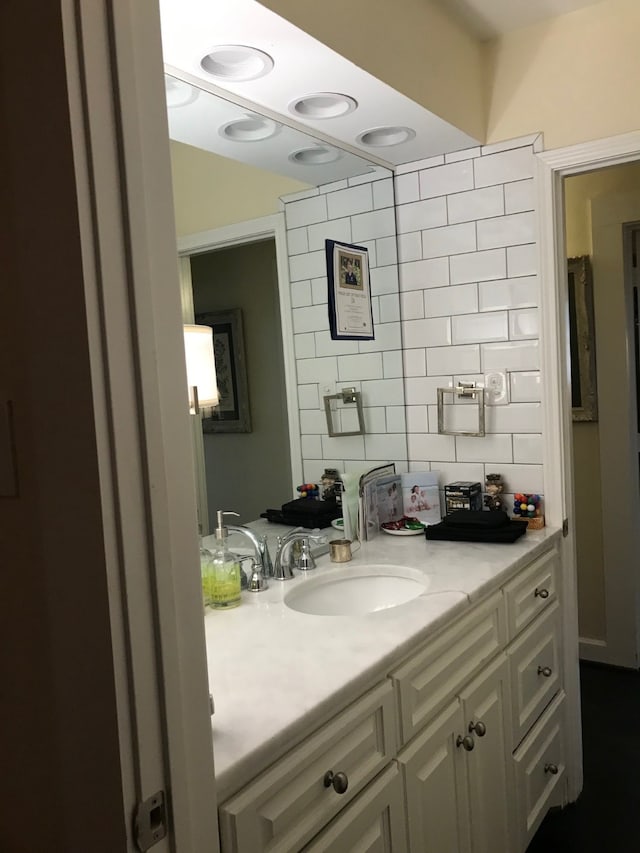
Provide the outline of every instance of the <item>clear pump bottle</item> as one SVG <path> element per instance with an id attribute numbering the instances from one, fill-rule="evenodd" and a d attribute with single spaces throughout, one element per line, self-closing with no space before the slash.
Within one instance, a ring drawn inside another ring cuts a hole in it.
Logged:
<path id="1" fill-rule="evenodd" d="M 225 512 L 218 510 L 217 515 L 217 525 L 215 531 L 216 543 L 210 554 L 210 559 L 206 558 L 203 564 L 203 594 L 205 598 L 205 604 L 215 609 L 228 609 L 238 606 L 241 602 L 241 575 L 240 564 L 236 556 L 227 550 L 226 546 L 227 530 L 224 526 L 223 519 L 225 515 L 239 515 L 233 512 Z"/>

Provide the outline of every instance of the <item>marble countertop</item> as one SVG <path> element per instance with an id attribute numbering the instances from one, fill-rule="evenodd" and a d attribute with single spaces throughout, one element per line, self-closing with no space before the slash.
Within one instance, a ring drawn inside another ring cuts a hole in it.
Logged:
<path id="1" fill-rule="evenodd" d="M 352 562 L 333 564 L 327 554 L 317 557 L 317 569 L 285 582 L 270 580 L 269 589 L 259 593 L 244 592 L 241 606 L 229 611 L 206 611 L 205 624 L 210 689 L 214 696 L 215 713 L 212 719 L 216 779 L 219 801 L 226 799 L 295 744 L 384 677 L 419 642 L 462 612 L 472 603 L 490 593 L 547 547 L 560 531 L 548 528 L 529 532 L 511 545 L 428 541 L 423 536 L 401 537 L 382 535 L 354 550 Z M 369 564 L 403 566 L 428 574 L 428 593 L 396 607 L 359 616 L 318 616 L 297 612 L 284 604 L 284 597 L 293 589 L 331 571 L 349 573 L 350 568 Z M 259 535 L 267 534 L 270 551 L 274 555 L 276 538 L 291 529 L 260 520 L 250 525 Z M 228 541 L 231 550 L 246 550 L 247 539 L 235 536 Z M 340 534 L 328 528 L 328 538 L 339 538 Z M 204 544 L 210 547 L 214 537 L 205 537 Z"/>

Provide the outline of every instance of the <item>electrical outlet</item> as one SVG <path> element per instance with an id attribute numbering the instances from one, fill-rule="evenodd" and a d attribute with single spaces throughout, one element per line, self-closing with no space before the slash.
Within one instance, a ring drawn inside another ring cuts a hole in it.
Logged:
<path id="1" fill-rule="evenodd" d="M 485 401 L 487 405 L 505 405 L 509 403 L 508 382 L 507 370 L 495 370 L 485 374 Z"/>

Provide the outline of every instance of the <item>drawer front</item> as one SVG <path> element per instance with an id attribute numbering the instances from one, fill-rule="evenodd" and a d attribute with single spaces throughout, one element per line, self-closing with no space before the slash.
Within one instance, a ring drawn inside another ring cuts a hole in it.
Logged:
<path id="1" fill-rule="evenodd" d="M 514 755 L 516 771 L 516 784 L 518 796 L 518 817 L 522 842 L 519 849 L 525 850 L 550 807 L 563 805 L 564 796 L 564 780 L 566 771 L 564 733 L 564 707 L 565 695 L 562 691 L 545 712 Z"/>
<path id="2" fill-rule="evenodd" d="M 398 688 L 400 705 L 401 743 L 407 743 L 430 718 L 447 703 L 459 688 L 468 681 L 483 664 L 494 656 L 505 645 L 505 623 L 502 594 L 497 593 L 449 629 L 434 638 L 391 675 Z"/>
<path id="3" fill-rule="evenodd" d="M 324 830 L 304 849 L 304 853 L 320 853 L 342 851 L 376 851 L 376 853 L 407 853 L 407 845 L 402 782 L 400 772 L 395 764 L 389 767 L 341 812 L 328 827 Z"/>
<path id="4" fill-rule="evenodd" d="M 559 556 L 557 550 L 553 549 L 539 557 L 504 587 L 507 610 L 508 640 L 513 640 L 539 613 L 556 600 L 557 596 L 557 581 L 559 573 Z"/>
<path id="5" fill-rule="evenodd" d="M 340 714 L 276 763 L 220 808 L 220 829 L 223 853 L 258 853 L 262 851 L 287 852 L 300 850 L 389 763 L 396 750 L 396 728 L 393 687 L 391 681 L 386 681 Z M 348 779 L 347 791 L 339 795 L 331 785 L 325 788 L 324 779 L 328 771 L 345 773 Z"/>
<path id="6" fill-rule="evenodd" d="M 512 749 L 515 749 L 553 697 L 562 686 L 562 666 L 560 650 L 560 608 L 557 600 L 540 615 L 536 621 L 525 630 L 509 648 L 508 653 L 511 673 L 513 730 L 512 737 Z"/>

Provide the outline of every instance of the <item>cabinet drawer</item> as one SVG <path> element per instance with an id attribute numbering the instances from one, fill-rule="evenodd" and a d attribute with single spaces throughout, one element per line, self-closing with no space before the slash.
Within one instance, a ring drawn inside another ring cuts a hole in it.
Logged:
<path id="1" fill-rule="evenodd" d="M 522 850 L 526 848 L 549 808 L 562 805 L 564 796 L 565 758 L 564 728 L 563 721 L 565 693 L 561 692 L 544 713 L 514 755 L 518 796 L 518 816 L 522 842 L 520 846 Z"/>
<path id="2" fill-rule="evenodd" d="M 227 853 L 291 852 L 300 850 L 389 763 L 396 750 L 396 728 L 393 687 L 390 681 L 386 681 L 337 716 L 257 778 L 220 808 L 220 828 L 223 850 Z M 325 788 L 324 779 L 328 771 L 345 773 L 348 778 L 348 789 L 340 795 L 330 786 Z"/>
<path id="3" fill-rule="evenodd" d="M 557 582 L 559 562 L 559 556 L 557 551 L 553 549 L 537 558 L 532 564 L 504 587 L 507 611 L 508 640 L 512 640 L 546 607 L 555 601 L 557 597 Z"/>
<path id="4" fill-rule="evenodd" d="M 515 749 L 541 713 L 562 686 L 562 667 L 560 649 L 559 605 L 557 601 L 540 615 L 536 621 L 520 635 L 508 650 L 511 678 L 513 704 L 512 708 L 513 730 L 512 749 Z"/>
<path id="5" fill-rule="evenodd" d="M 407 853 L 407 845 L 402 782 L 399 768 L 394 764 L 389 767 L 376 779 L 337 816 L 334 821 L 304 848 L 304 853 L 320 853 L 342 851 L 368 850 L 383 853 Z"/>
<path id="6" fill-rule="evenodd" d="M 414 735 L 476 672 L 481 666 L 498 652 L 505 645 L 505 623 L 502 595 L 497 593 L 449 628 L 434 638 L 391 675 L 398 688 L 400 704 L 401 742 L 407 743 Z"/>

